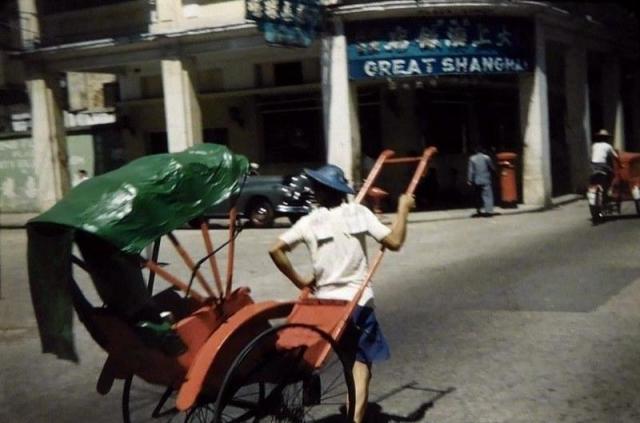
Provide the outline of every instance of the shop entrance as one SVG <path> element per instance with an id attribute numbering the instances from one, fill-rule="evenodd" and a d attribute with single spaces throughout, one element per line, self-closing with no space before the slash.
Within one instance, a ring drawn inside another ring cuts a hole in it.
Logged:
<path id="1" fill-rule="evenodd" d="M 416 97 L 416 107 L 420 112 L 418 118 L 424 145 L 434 145 L 440 150 L 433 170 L 417 194 L 418 204 L 422 203 L 428 208 L 442 209 L 455 208 L 467 208 L 473 206 L 473 197 L 466 183 L 468 158 L 473 152 L 475 147 L 482 147 L 495 159 L 495 153 L 506 151 L 514 152 L 521 156 L 521 141 L 519 121 L 519 113 L 518 86 L 515 78 L 501 77 L 499 81 L 469 80 L 460 79 L 441 87 L 418 91 Z M 495 198 L 499 199 L 499 187 L 497 179 L 494 184 Z"/>

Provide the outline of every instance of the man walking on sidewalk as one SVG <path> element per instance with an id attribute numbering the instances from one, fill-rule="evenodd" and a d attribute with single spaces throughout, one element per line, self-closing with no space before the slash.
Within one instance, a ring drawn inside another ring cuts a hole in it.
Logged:
<path id="1" fill-rule="evenodd" d="M 475 147 L 473 155 L 469 158 L 468 167 L 467 182 L 473 189 L 476 210 L 478 216 L 485 216 L 489 217 L 493 215 L 494 200 L 493 195 L 492 179 L 495 172 L 495 167 L 492 160 L 484 151 L 483 147 Z"/>

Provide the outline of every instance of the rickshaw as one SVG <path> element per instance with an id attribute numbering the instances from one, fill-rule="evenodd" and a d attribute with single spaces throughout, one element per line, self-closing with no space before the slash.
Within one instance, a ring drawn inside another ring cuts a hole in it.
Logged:
<path id="1" fill-rule="evenodd" d="M 177 238 L 175 230 L 196 218 L 208 207 L 237 194 L 249 167 L 246 158 L 232 153 L 224 146 L 203 144 L 179 153 L 146 156 L 114 171 L 82 183 L 51 209 L 28 223 L 29 278 L 43 350 L 64 359 L 78 360 L 73 344 L 72 307 L 93 339 L 109 354 L 97 382 L 97 392 L 108 394 L 116 380 L 123 380 L 122 417 L 125 423 L 152 421 L 164 422 L 321 421 L 352 421 L 354 400 L 350 355 L 341 341 L 351 314 L 384 255 L 382 247 L 371 264 L 365 283 L 352 301 L 314 299 L 307 289 L 294 301 L 253 301 L 248 287 L 232 288 L 236 237 L 242 229 L 232 208 L 229 219 L 228 240 L 215 247 L 205 218 L 200 226 L 205 256 L 195 261 Z M 72 241 L 77 231 L 86 231 L 107 241 L 122 251 L 139 255 L 140 267 L 148 270 L 148 290 L 157 304 L 171 313 L 175 321 L 173 328 L 187 348 L 181 355 L 171 356 L 148 345 L 108 307 L 91 305 L 74 280 L 72 266 L 88 270 L 86 262 L 73 254 Z M 431 146 L 421 156 L 395 158 L 392 150 L 386 150 L 381 154 L 355 200 L 361 201 L 385 164 L 412 163 L 417 167 L 406 192 L 412 193 L 419 181 L 426 173 L 429 159 L 437 151 Z M 166 237 L 191 273 L 190 280 L 182 280 L 158 261 L 161 237 Z M 215 254 L 227 247 L 226 278 L 222 277 Z M 154 292 L 155 276 L 169 283 L 170 289 Z M 205 279 L 204 268 L 209 266 L 213 283 Z"/>
<path id="2" fill-rule="evenodd" d="M 607 216 L 621 213 L 623 201 L 634 201 L 636 213 L 640 216 L 640 153 L 630 152 L 620 152 L 618 161 L 613 162 L 614 173 L 609 192 L 605 192 L 606 182 L 606 173 L 595 171 L 591 176 L 587 196 L 591 218 L 594 225 L 603 222 Z"/>

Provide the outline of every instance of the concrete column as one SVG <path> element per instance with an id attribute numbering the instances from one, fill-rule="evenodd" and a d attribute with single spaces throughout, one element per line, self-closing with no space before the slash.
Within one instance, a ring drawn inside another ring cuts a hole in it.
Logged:
<path id="1" fill-rule="evenodd" d="M 632 87 L 631 112 L 632 122 L 626 122 L 632 125 L 633 140 L 625 140 L 629 149 L 632 151 L 640 151 L 640 71 L 636 71 L 633 76 L 632 83 Z"/>
<path id="2" fill-rule="evenodd" d="M 573 192 L 585 192 L 590 174 L 590 152 L 591 136 L 588 83 L 587 68 L 588 70 L 587 53 L 585 47 L 573 44 L 566 52 L 565 85 L 567 108 L 566 135 L 569 147 Z"/>
<path id="3" fill-rule="evenodd" d="M 34 48 L 40 41 L 40 28 L 37 9 L 36 0 L 18 0 L 18 7 L 20 27 L 21 39 L 23 48 L 28 49 Z"/>
<path id="4" fill-rule="evenodd" d="M 142 99 L 142 91 L 141 78 L 140 74 L 130 69 L 125 73 L 118 75 L 119 94 L 121 99 L 125 101 L 130 100 Z"/>
<path id="5" fill-rule="evenodd" d="M 168 148 L 170 152 L 179 152 L 202 141 L 202 124 L 201 111 L 197 96 L 197 92 L 194 86 L 194 64 L 188 60 L 182 59 L 166 59 L 161 62 L 164 96 L 164 103 L 168 142 Z"/>
<path id="6" fill-rule="evenodd" d="M 66 142 L 60 98 L 60 87 L 56 80 L 47 76 L 27 81 L 31 104 L 32 138 L 34 149 L 34 167 L 36 171 L 38 204 L 41 211 L 48 209 L 64 196 L 70 187 Z"/>
<path id="7" fill-rule="evenodd" d="M 536 66 L 533 74 L 520 75 L 520 109 L 521 131 L 523 138 L 523 200 L 525 204 L 549 206 L 551 202 L 551 179 L 548 105 L 545 48 L 545 39 L 544 28 L 538 20 L 535 25 L 535 54 Z"/>
<path id="8" fill-rule="evenodd" d="M 325 137 L 327 156 L 327 162 L 341 167 L 351 182 L 358 181 L 360 176 L 360 134 L 357 115 L 357 91 L 350 83 L 348 77 L 348 66 L 346 38 L 344 34 L 344 29 L 341 21 L 336 21 L 334 34 L 323 38 L 321 59 L 322 73 L 323 108 Z"/>
<path id="9" fill-rule="evenodd" d="M 620 64 L 617 58 L 609 57 L 603 65 L 603 78 L 602 76 L 604 126 L 613 136 L 613 144 L 614 148 L 624 151 L 625 147 L 624 130 L 624 120 L 623 105 L 621 95 L 621 69 Z M 595 131 L 600 128 L 594 128 Z"/>

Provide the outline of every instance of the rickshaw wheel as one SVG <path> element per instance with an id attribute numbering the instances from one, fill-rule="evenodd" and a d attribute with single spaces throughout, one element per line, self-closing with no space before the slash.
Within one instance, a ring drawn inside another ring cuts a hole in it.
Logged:
<path id="1" fill-rule="evenodd" d="M 228 370 L 214 406 L 212 423 L 230 423 L 252 421 L 300 422 L 326 420 L 352 422 L 355 399 L 355 392 L 351 370 L 351 362 L 336 342 L 326 333 L 313 326 L 301 324 L 286 324 L 268 329 L 256 337 L 242 351 Z M 330 346 L 330 352 L 322 367 L 318 369 L 309 369 L 305 364 L 303 357 L 305 350 L 301 348 L 278 352 L 275 347 L 279 334 L 290 328 L 302 328 L 316 333 Z M 262 384 L 263 393 L 247 404 L 243 396 L 246 387 L 257 382 Z M 341 410 L 349 410 L 342 415 Z"/>
<path id="2" fill-rule="evenodd" d="M 175 400 L 176 394 L 175 390 L 171 387 L 162 386 L 150 384 L 135 376 L 131 376 L 124 381 L 122 400 L 122 405 L 123 419 L 124 423 L 163 422 L 179 422 L 184 420 L 184 414 L 179 412 L 175 407 Z"/>

